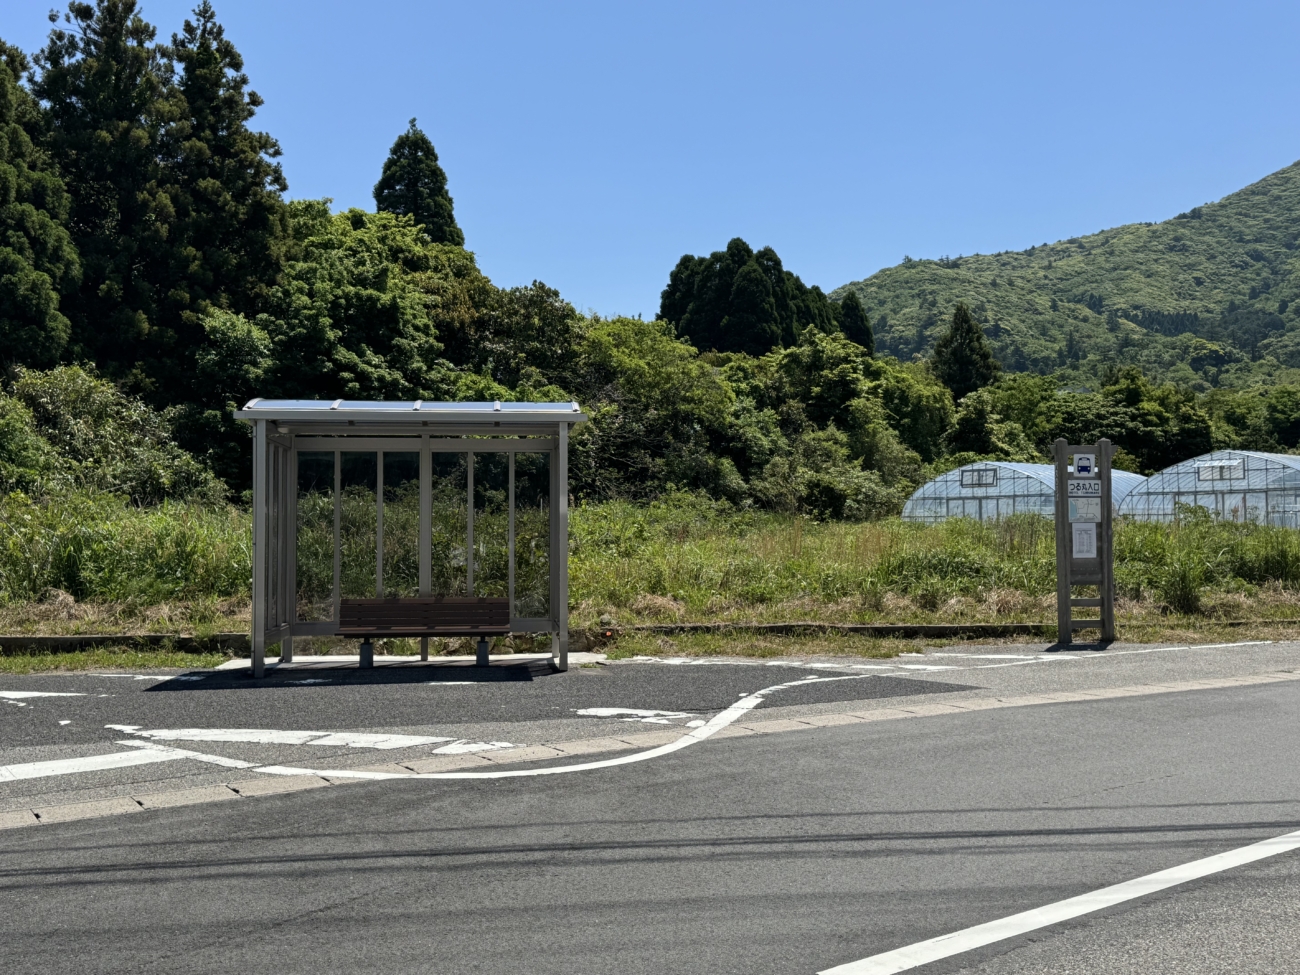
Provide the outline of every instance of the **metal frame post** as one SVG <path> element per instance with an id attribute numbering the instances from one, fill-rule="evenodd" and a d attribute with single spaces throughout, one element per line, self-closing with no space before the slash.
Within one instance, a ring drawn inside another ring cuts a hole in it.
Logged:
<path id="1" fill-rule="evenodd" d="M 515 511 L 516 507 L 515 488 L 515 459 L 516 455 L 513 451 L 507 454 L 508 478 L 508 489 L 507 493 L 508 507 L 507 554 L 508 568 L 508 582 L 507 591 L 509 606 L 509 612 L 512 620 L 515 616 L 515 581 L 516 577 L 515 560 L 515 534 L 516 524 Z"/>
<path id="2" fill-rule="evenodd" d="M 567 460 L 569 424 L 561 421 L 558 430 L 558 440 L 555 453 L 556 469 L 557 499 L 554 503 L 557 520 L 555 536 L 560 544 L 552 548 L 550 569 L 557 582 L 556 589 L 558 598 L 554 613 L 558 626 L 558 669 L 566 672 L 568 668 L 568 466 Z"/>
<path id="3" fill-rule="evenodd" d="M 1067 491 L 1068 473 L 1068 445 L 1066 439 L 1058 438 L 1053 443 L 1055 470 L 1055 526 L 1057 590 L 1058 643 L 1067 646 L 1072 642 L 1070 596 L 1071 598 L 1070 565 L 1071 546 L 1069 536 L 1070 528 Z"/>
<path id="4" fill-rule="evenodd" d="M 474 563 L 475 559 L 474 542 L 474 474 L 475 454 L 472 449 L 467 449 L 466 454 L 467 482 L 467 517 L 466 540 L 466 595 L 472 597 L 474 593 Z"/>
<path id="5" fill-rule="evenodd" d="M 251 654 L 252 677 L 261 679 L 265 673 L 265 640 L 267 616 L 267 486 L 267 420 L 254 420 L 253 471 L 253 518 Z"/>
<path id="6" fill-rule="evenodd" d="M 340 616 L 341 584 L 341 450 L 333 451 L 334 461 L 333 531 L 333 602 L 332 621 L 337 623 Z"/>
<path id="7" fill-rule="evenodd" d="M 1073 642 L 1073 632 L 1078 629 L 1099 628 L 1101 642 L 1106 643 L 1116 640 L 1114 601 L 1112 457 L 1114 452 L 1113 443 L 1103 438 L 1094 445 L 1071 445 L 1059 437 L 1053 444 L 1056 477 L 1055 506 L 1055 529 L 1057 558 L 1058 644 L 1067 646 Z M 1079 500 L 1095 498 L 1099 505 L 1095 559 L 1076 560 L 1074 556 L 1074 531 L 1070 516 L 1071 485 L 1082 481 L 1097 485 L 1097 492 L 1077 493 Z M 1093 475 L 1081 477 L 1070 472 L 1068 458 L 1089 452 L 1094 455 L 1095 470 Z M 1096 597 L 1073 597 L 1073 586 L 1095 584 L 1099 593 Z M 1097 618 L 1073 619 L 1073 608 L 1097 608 Z"/>
<path id="8" fill-rule="evenodd" d="M 298 512 L 298 457 L 291 438 L 286 460 L 288 473 L 285 486 L 286 504 L 281 516 L 285 524 L 286 552 L 284 563 L 285 599 L 287 606 L 286 618 L 287 628 L 281 639 L 280 663 L 293 662 L 293 625 L 298 619 L 296 576 L 296 551 Z"/>
<path id="9" fill-rule="evenodd" d="M 380 450 L 375 453 L 376 461 L 376 505 L 376 597 L 382 598 L 384 594 L 383 578 L 384 480 L 384 451 Z"/>
<path id="10" fill-rule="evenodd" d="M 430 450 L 428 436 L 422 437 L 419 459 L 419 595 L 426 597 L 431 594 L 431 540 L 432 454 Z M 428 660 L 429 637 L 425 636 L 420 638 L 420 658 L 423 662 Z"/>

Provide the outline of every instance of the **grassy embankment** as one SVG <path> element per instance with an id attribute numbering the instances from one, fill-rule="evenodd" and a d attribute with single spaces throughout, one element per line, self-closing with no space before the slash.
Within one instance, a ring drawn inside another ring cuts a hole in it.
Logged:
<path id="1" fill-rule="evenodd" d="M 693 622 L 1045 622 L 1054 619 L 1054 556 L 1050 523 L 1022 517 L 993 525 L 958 520 L 928 527 L 892 520 L 862 524 L 816 522 L 757 512 L 735 512 L 686 495 L 648 506 L 615 503 L 580 507 L 572 515 L 571 589 L 573 626 L 594 626 L 607 614 L 619 624 Z M 178 505 L 139 510 L 105 495 L 34 504 L 19 495 L 0 500 L 0 631 L 12 633 L 162 632 L 203 634 L 247 627 L 250 546 L 247 514 L 236 509 Z M 1175 525 L 1121 524 L 1117 527 L 1117 572 L 1121 639 L 1213 641 L 1290 636 L 1296 629 L 1282 621 L 1300 617 L 1300 532 L 1190 517 Z M 620 640 L 619 653 L 820 652 L 890 655 L 913 644 L 857 638 L 775 638 L 640 635 Z M 113 658 L 135 667 L 163 659 L 210 663 L 208 655 L 143 654 Z M 109 651 L 59 657 L 64 665 L 108 666 Z M 348 545 L 366 555 L 366 519 L 358 518 Z M 319 588 L 323 573 L 304 569 L 303 576 Z M 11 656 L 1 667 L 39 666 Z M 410 521 L 386 511 L 386 526 Z M 391 544 L 401 547 L 403 535 L 394 528 Z"/>

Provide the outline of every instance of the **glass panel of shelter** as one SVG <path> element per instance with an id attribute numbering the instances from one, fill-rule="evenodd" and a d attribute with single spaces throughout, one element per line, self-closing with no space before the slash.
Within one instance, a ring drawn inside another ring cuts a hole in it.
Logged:
<path id="1" fill-rule="evenodd" d="M 290 451 L 285 450 L 282 467 L 273 460 L 270 517 L 272 538 L 295 525 L 292 565 L 271 564 L 268 592 L 274 607 L 280 578 L 295 592 L 293 619 L 302 623 L 336 620 L 338 598 L 419 595 L 421 588 L 421 513 L 428 517 L 428 592 L 432 595 L 511 596 L 511 618 L 546 623 L 550 607 L 551 491 L 553 440 L 489 441 L 471 446 L 463 439 L 426 438 L 423 447 L 429 451 L 427 509 L 421 491 L 421 455 L 409 438 L 394 438 L 394 450 L 312 450 L 293 453 L 293 484 L 288 486 Z M 294 519 L 284 517 L 276 498 L 294 506 Z M 314 438 L 313 446 L 324 445 L 327 438 Z M 346 438 L 338 438 L 339 447 L 349 446 Z"/>

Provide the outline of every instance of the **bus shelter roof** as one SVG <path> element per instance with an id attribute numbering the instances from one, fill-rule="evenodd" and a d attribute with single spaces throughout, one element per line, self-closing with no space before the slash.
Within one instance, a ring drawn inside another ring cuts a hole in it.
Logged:
<path id="1" fill-rule="evenodd" d="M 436 427 L 481 428 L 485 432 L 500 428 L 520 428 L 561 423 L 571 424 L 584 422 L 587 418 L 576 402 L 557 403 L 511 402 L 499 401 L 479 402 L 324 400 L 272 399 L 256 398 L 234 413 L 236 419 L 247 421 L 268 420 L 290 428 L 316 428 L 333 425 L 365 426 L 371 428 L 407 428 Z"/>

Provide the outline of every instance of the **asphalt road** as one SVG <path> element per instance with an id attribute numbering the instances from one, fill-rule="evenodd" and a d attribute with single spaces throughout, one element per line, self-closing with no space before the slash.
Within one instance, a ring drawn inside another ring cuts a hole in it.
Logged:
<path id="1" fill-rule="evenodd" d="M 955 714 L 932 720 L 872 723 L 710 741 L 652 761 L 565 776 L 477 781 L 387 781 L 0 832 L 0 963 L 6 972 L 544 973 L 809 973 L 1055 901 L 1300 828 L 1300 680 L 1273 684 Z M 930 966 L 923 972 L 1299 972 L 1300 856 L 1287 854 Z M 590 700 L 710 710 L 789 675 L 773 668 L 641 666 L 565 678 L 570 697 L 537 707 L 572 709 Z M 110 692 L 172 707 L 263 708 L 258 720 L 276 712 L 276 691 L 175 692 Z M 942 695 L 999 680 L 1006 670 L 841 681 L 855 690 L 914 679 Z M 1269 664 L 1300 662 L 1300 651 L 1273 647 Z M 606 697 L 604 679 L 630 682 Z M 1209 666 L 1187 657 L 1181 670 Z M 463 696 L 483 687 L 446 687 Z"/>

